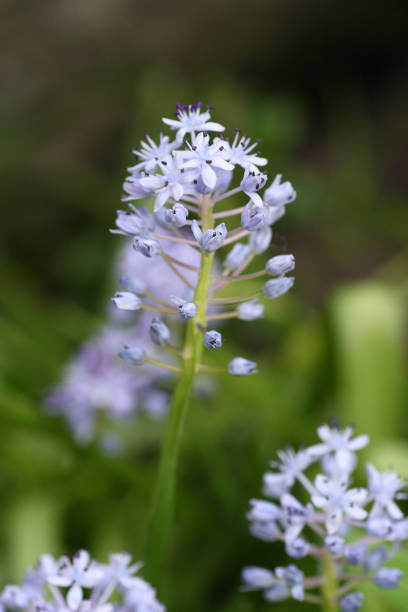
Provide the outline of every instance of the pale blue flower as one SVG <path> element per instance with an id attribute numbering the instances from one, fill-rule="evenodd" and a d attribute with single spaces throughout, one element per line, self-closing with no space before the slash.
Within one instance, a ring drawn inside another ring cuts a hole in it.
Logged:
<path id="1" fill-rule="evenodd" d="M 126 211 L 118 210 L 116 221 L 117 230 L 109 230 L 113 233 L 132 236 L 140 236 L 154 230 L 154 219 L 150 212 L 143 206 L 136 208 L 132 205 L 129 205 L 130 210 Z"/>
<path id="2" fill-rule="evenodd" d="M 310 550 L 310 545 L 301 538 L 295 538 L 297 539 L 286 541 L 285 544 L 285 552 L 290 556 L 297 559 L 304 558 L 309 554 Z"/>
<path id="3" fill-rule="evenodd" d="M 185 226 L 188 215 L 188 211 L 183 205 L 178 203 L 174 205 L 171 209 L 166 209 L 165 215 L 165 219 L 168 224 L 178 228 Z"/>
<path id="4" fill-rule="evenodd" d="M 218 348 L 222 346 L 222 337 L 220 333 L 218 331 L 214 330 L 210 330 L 210 331 L 205 332 L 204 339 L 204 344 L 207 348 L 212 349 Z"/>
<path id="5" fill-rule="evenodd" d="M 133 247 L 136 251 L 149 258 L 159 255 L 161 251 L 161 247 L 159 241 L 153 238 L 143 237 L 135 237 L 133 243 Z"/>
<path id="6" fill-rule="evenodd" d="M 219 168 L 222 170 L 231 171 L 234 169 L 234 165 L 226 161 L 220 154 L 221 141 L 217 140 L 212 144 L 210 144 L 208 134 L 200 132 L 196 137 L 193 145 L 189 145 L 190 150 L 182 152 L 183 157 L 186 161 L 180 166 L 180 169 L 189 170 L 193 169 L 196 173 L 196 179 L 200 176 L 205 186 L 209 188 L 211 191 L 215 189 L 217 180 L 217 175 L 214 168 Z"/>
<path id="7" fill-rule="evenodd" d="M 142 306 L 142 301 L 138 296 L 133 293 L 129 291 L 123 292 L 116 292 L 112 300 L 119 309 L 132 311 L 139 310 Z"/>
<path id="8" fill-rule="evenodd" d="M 128 291 L 140 296 L 144 295 L 146 288 L 146 280 L 128 276 L 122 276 L 120 279 L 120 284 Z"/>
<path id="9" fill-rule="evenodd" d="M 372 571 L 378 568 L 383 565 L 387 558 L 387 550 L 382 546 L 373 549 L 369 552 L 364 560 L 364 568 L 368 571 Z"/>
<path id="10" fill-rule="evenodd" d="M 132 347 L 125 346 L 121 352 L 120 350 L 119 356 L 126 360 L 131 362 L 137 365 L 144 365 L 146 356 L 144 349 L 140 347 L 136 346 Z"/>
<path id="11" fill-rule="evenodd" d="M 272 258 L 267 261 L 266 266 L 266 270 L 269 275 L 274 276 L 281 276 L 287 274 L 295 269 L 295 257 L 291 254 L 286 255 L 279 255 Z"/>
<path id="12" fill-rule="evenodd" d="M 266 225 L 260 229 L 255 231 L 250 234 L 249 243 L 252 252 L 256 254 L 260 254 L 266 251 L 270 245 L 272 238 L 272 232 L 271 228 L 267 225 Z"/>
<path id="13" fill-rule="evenodd" d="M 405 488 L 405 481 L 399 477 L 397 473 L 391 471 L 381 472 L 375 469 L 371 463 L 367 463 L 366 468 L 368 483 L 368 489 L 371 496 L 374 500 L 374 505 L 372 510 L 373 514 L 379 514 L 385 512 L 392 520 L 400 520 L 404 515 L 393 499 L 398 498 L 398 492 Z"/>
<path id="14" fill-rule="evenodd" d="M 280 206 L 285 205 L 292 201 L 296 198 L 296 193 L 292 186 L 290 182 L 287 181 L 283 183 L 280 182 L 282 177 L 282 174 L 277 174 L 275 178 L 270 187 L 265 190 L 264 195 L 264 199 L 269 205 L 274 206 Z"/>
<path id="15" fill-rule="evenodd" d="M 344 556 L 348 564 L 356 566 L 362 564 L 367 552 L 368 547 L 367 543 L 363 542 L 358 542 L 346 546 L 344 550 Z"/>
<path id="16" fill-rule="evenodd" d="M 247 302 L 244 302 L 238 305 L 237 309 L 238 319 L 249 321 L 257 319 L 263 316 L 264 312 L 264 305 L 259 303 L 257 299 L 254 299 Z"/>
<path id="17" fill-rule="evenodd" d="M 244 193 L 253 201 L 255 205 L 262 209 L 263 206 L 263 202 L 261 197 L 256 192 L 263 188 L 266 182 L 267 178 L 266 174 L 262 173 L 258 171 L 251 171 L 248 169 L 246 169 L 242 180 L 240 185 Z"/>
<path id="18" fill-rule="evenodd" d="M 159 144 L 156 144 L 152 138 L 147 134 L 145 134 L 145 141 L 141 141 L 139 149 L 132 149 L 132 153 L 138 157 L 141 161 L 134 166 L 128 169 L 130 172 L 144 169 L 146 171 L 150 173 L 155 171 L 155 170 L 162 160 L 165 160 L 177 143 L 170 143 L 169 137 L 161 133 L 160 136 Z"/>
<path id="19" fill-rule="evenodd" d="M 403 575 L 402 571 L 396 568 L 381 568 L 374 576 L 374 581 L 380 588 L 387 589 L 393 589 L 398 587 L 401 579 Z"/>
<path id="20" fill-rule="evenodd" d="M 280 277 L 275 279 L 271 279 L 265 282 L 263 286 L 262 291 L 265 297 L 274 299 L 279 297 L 283 295 L 289 291 L 293 287 L 294 283 L 294 277 Z"/>
<path id="21" fill-rule="evenodd" d="M 236 129 L 236 134 L 231 144 L 229 142 L 225 143 L 225 158 L 233 164 L 238 165 L 245 169 L 249 169 L 249 171 L 254 172 L 258 170 L 257 166 L 263 166 L 267 164 L 267 158 L 258 157 L 258 153 L 254 153 L 253 150 L 257 147 L 259 140 L 251 144 L 251 139 L 245 135 L 241 135 L 241 130 Z"/>
<path id="22" fill-rule="evenodd" d="M 228 372 L 235 376 L 245 376 L 257 372 L 257 364 L 244 358 L 236 357 L 229 362 L 228 367 Z"/>
<path id="23" fill-rule="evenodd" d="M 265 224 L 265 213 L 262 206 L 263 205 L 259 206 L 254 200 L 250 200 L 243 210 L 241 217 L 241 224 L 243 228 L 248 230 L 252 232 L 261 229 Z"/>
<path id="24" fill-rule="evenodd" d="M 357 612 L 361 609 L 363 602 L 364 597 L 363 593 L 359 592 L 355 592 L 353 593 L 349 593 L 342 597 L 340 601 L 340 608 L 342 612 Z"/>
<path id="25" fill-rule="evenodd" d="M 179 317 L 184 320 L 192 318 L 196 315 L 197 309 L 196 304 L 187 301 L 177 296 L 171 294 L 170 297 L 172 303 L 176 305 L 178 309 Z"/>
<path id="26" fill-rule="evenodd" d="M 156 344 L 160 346 L 164 346 L 168 344 L 170 339 L 170 331 L 166 324 L 157 317 L 154 317 L 151 322 L 150 327 L 150 336 L 152 341 Z"/>
<path id="27" fill-rule="evenodd" d="M 196 132 L 209 131 L 221 132 L 225 130 L 225 127 L 218 123 L 210 121 L 210 113 L 207 111 L 201 112 L 202 103 L 198 102 L 197 104 L 192 104 L 188 106 L 184 105 L 177 105 L 176 119 L 163 118 L 162 120 L 165 124 L 169 125 L 172 130 L 177 130 L 176 138 L 179 142 L 183 141 L 186 134 L 191 134 L 193 137 Z"/>
<path id="28" fill-rule="evenodd" d="M 337 556 L 343 553 L 345 541 L 344 538 L 334 535 L 325 538 L 324 543 L 325 543 L 325 547 L 329 550 L 331 554 Z"/>
<path id="29" fill-rule="evenodd" d="M 207 230 L 203 233 L 200 228 L 197 222 L 194 220 L 192 223 L 192 231 L 195 238 L 203 250 L 207 252 L 211 252 L 215 251 L 220 248 L 223 244 L 225 240 L 227 233 L 227 229 L 225 223 L 222 223 L 215 227 L 215 229 L 211 229 Z"/>
<path id="30" fill-rule="evenodd" d="M 241 243 L 236 243 L 228 254 L 224 261 L 224 265 L 231 270 L 234 271 L 240 267 L 244 263 L 251 253 L 251 249 L 249 245 Z"/>

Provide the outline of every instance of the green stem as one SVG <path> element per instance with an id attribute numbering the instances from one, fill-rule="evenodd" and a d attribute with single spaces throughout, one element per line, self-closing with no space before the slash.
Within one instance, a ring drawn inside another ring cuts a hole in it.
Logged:
<path id="1" fill-rule="evenodd" d="M 199 326 L 206 327 L 207 297 L 211 281 L 214 253 L 206 253 L 202 252 L 200 268 L 193 301 L 197 306 L 196 316 L 188 321 L 185 343 L 183 350 L 184 361 L 181 367 L 180 377 L 173 396 L 167 423 L 159 466 L 155 492 L 153 499 L 145 553 L 146 571 L 149 578 L 157 588 L 161 581 L 163 565 L 167 550 L 168 538 L 174 512 L 175 482 L 183 429 L 185 420 L 188 410 L 191 391 L 200 361 L 203 344 L 203 338 Z M 208 196 L 204 196 L 201 203 L 201 215 L 204 231 L 213 226 L 212 209 L 212 203 Z"/>
<path id="2" fill-rule="evenodd" d="M 325 612 L 338 612 L 339 608 L 337 602 L 337 581 L 335 564 L 329 551 L 324 551 L 322 558 L 324 581 L 321 586 L 322 600 L 323 598 L 322 609 Z"/>

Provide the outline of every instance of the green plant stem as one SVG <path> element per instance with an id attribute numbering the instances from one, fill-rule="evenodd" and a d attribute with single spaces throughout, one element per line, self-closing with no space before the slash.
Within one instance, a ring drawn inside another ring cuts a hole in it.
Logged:
<path id="1" fill-rule="evenodd" d="M 337 602 L 337 580 L 334 561 L 328 551 L 324 551 L 322 558 L 324 581 L 321 586 L 322 600 L 323 598 L 322 609 L 325 612 L 338 612 L 339 608 Z"/>
<path id="2" fill-rule="evenodd" d="M 184 424 L 188 409 L 191 392 L 201 356 L 203 344 L 203 335 L 198 326 L 206 327 L 207 298 L 210 285 L 214 254 L 202 252 L 200 268 L 193 301 L 197 306 L 196 316 L 188 321 L 186 336 L 183 353 L 184 360 L 181 367 L 181 373 L 171 403 L 162 450 L 147 536 L 147 544 L 145 553 L 146 571 L 148 577 L 157 587 L 160 585 L 164 559 L 166 555 L 168 539 L 174 512 L 174 498 L 177 467 Z M 204 196 L 200 206 L 201 217 L 203 224 L 203 231 L 212 227 L 213 223 L 212 212 L 212 204 L 208 196 Z"/>

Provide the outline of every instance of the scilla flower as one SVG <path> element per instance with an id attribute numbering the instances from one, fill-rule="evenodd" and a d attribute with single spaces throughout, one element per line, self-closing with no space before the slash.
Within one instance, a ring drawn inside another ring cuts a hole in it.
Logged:
<path id="1" fill-rule="evenodd" d="M 379 472 L 369 463 L 367 467 L 368 487 L 350 487 L 357 458 L 354 452 L 368 443 L 368 436 L 362 435 L 352 438 L 353 428 L 341 429 L 324 425 L 317 429 L 323 444 L 307 447 L 296 453 L 290 450 L 278 452 L 279 461 L 270 463 L 278 472 L 267 472 L 264 478 L 264 495 L 274 498 L 273 502 L 264 500 L 250 499 L 251 510 L 247 513 L 252 535 L 267 542 L 284 541 L 286 554 L 296 560 L 311 555 L 317 562 L 318 575 L 305 577 L 297 567 L 278 568 L 273 572 L 263 568 L 244 568 L 242 575 L 245 590 L 261 589 L 267 601 L 278 601 L 290 597 L 317 604 L 327 600 L 345 612 L 359 611 L 363 602 L 362 593 L 352 591 L 359 582 L 367 580 L 384 589 L 397 588 L 403 573 L 397 568 L 383 567 L 398 550 L 404 539 L 408 539 L 407 521 L 396 502 L 405 483 L 393 472 Z M 300 485 L 309 501 L 302 505 L 291 492 L 295 484 L 298 492 Z M 306 473 L 310 465 L 315 464 L 314 472 L 320 466 L 323 471 L 311 480 Z M 350 566 L 359 568 L 358 574 L 350 572 Z M 377 534 L 373 535 L 373 521 L 377 526 Z M 382 529 L 381 520 L 387 525 L 387 529 Z M 284 588 L 277 578 L 283 580 Z"/>
<path id="2" fill-rule="evenodd" d="M 114 609 L 118 612 L 128 612 L 130 608 L 135 612 L 165 612 L 165 607 L 157 600 L 155 590 L 145 581 L 135 574 L 141 569 L 142 563 L 132 564 L 129 553 L 111 553 L 108 563 L 102 564 L 95 560 L 91 560 L 89 553 L 85 550 L 79 550 L 72 559 L 65 556 L 55 560 L 51 555 L 43 555 L 35 568 L 27 570 L 20 586 L 7 585 L 0 594 L 0 605 L 5 611 L 26 610 L 33 610 L 53 612 L 110 612 Z"/>
<path id="3" fill-rule="evenodd" d="M 154 211 L 149 213 L 143 207 L 141 214 L 132 203 L 128 212 L 118 210 L 115 233 L 131 236 L 136 254 L 145 256 L 145 274 L 155 282 L 155 261 L 161 261 L 184 285 L 183 293 L 164 281 L 157 282 L 157 290 L 147 289 L 142 296 L 136 284 L 135 299 L 115 297 L 118 306 L 140 306 L 140 311 L 146 311 L 165 319 L 169 334 L 157 323 L 151 329 L 152 344 L 160 346 L 167 357 L 159 359 L 139 343 L 126 342 L 128 348 L 121 352 L 134 364 L 153 365 L 180 375 L 174 395 L 160 464 L 158 486 L 152 518 L 152 542 L 160 542 L 163 546 L 171 510 L 169 502 L 173 486 L 182 424 L 187 407 L 191 388 L 196 374 L 223 371 L 240 378 L 257 372 L 257 364 L 243 356 L 231 359 L 227 365 L 215 366 L 201 362 L 209 357 L 211 349 L 221 349 L 224 339 L 216 328 L 216 322 L 234 318 L 251 322 L 263 314 L 263 298 L 277 298 L 289 291 L 295 281 L 285 273 L 294 269 L 293 255 L 268 272 L 262 260 L 258 270 L 246 274 L 245 269 L 269 248 L 272 238 L 272 225 L 285 213 L 285 205 L 296 196 L 290 185 L 275 179 L 266 196 L 267 174 L 261 171 L 268 161 L 257 153 L 258 142 L 237 134 L 231 143 L 224 135 L 224 126 L 211 120 L 210 107 L 205 110 L 199 104 L 177 105 L 175 120 L 164 118 L 163 122 L 177 133 L 174 142 L 161 136 L 159 148 L 154 142 L 144 141 L 135 151 L 141 161 L 130 173 L 124 184 L 125 200 L 135 194 L 135 203 L 145 193 L 149 199 L 154 198 Z M 267 280 L 249 295 L 239 291 L 240 282 L 274 274 L 279 278 Z M 183 323 L 186 329 L 180 346 L 172 345 L 171 319 Z M 294 592 L 287 575 L 278 577 L 279 588 Z M 174 244 L 190 249 L 192 256 L 172 254 L 171 249 Z M 230 196 L 241 197 L 241 204 L 233 208 L 225 205 Z M 147 558 L 158 558 L 157 547 L 148 551 Z M 223 291 L 231 286 L 239 288 L 234 296 Z M 218 255 L 224 263 L 224 269 L 220 271 L 217 265 Z"/>

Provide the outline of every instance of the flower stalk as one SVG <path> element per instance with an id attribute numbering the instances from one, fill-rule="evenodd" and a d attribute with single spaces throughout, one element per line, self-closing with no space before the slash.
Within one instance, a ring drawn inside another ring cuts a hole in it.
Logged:
<path id="1" fill-rule="evenodd" d="M 337 581 L 335 564 L 333 563 L 332 556 L 329 551 L 325 550 L 323 553 L 322 558 L 323 581 L 321 585 L 322 603 L 322 610 L 325 612 L 338 612 L 339 608 L 337 604 Z"/>
<path id="2" fill-rule="evenodd" d="M 183 362 L 181 371 L 171 404 L 161 455 L 157 480 L 152 504 L 145 556 L 150 577 L 154 576 L 159 582 L 167 546 L 174 510 L 174 502 L 177 468 L 184 425 L 189 406 L 189 402 L 196 372 L 198 371 L 202 352 L 203 344 L 201 327 L 206 328 L 207 297 L 211 281 L 211 275 L 214 257 L 214 253 L 206 253 L 202 251 L 198 280 L 194 295 L 194 301 L 197 305 L 196 316 L 188 321 L 185 343 L 182 353 Z M 212 227 L 212 202 L 208 196 L 203 196 L 200 205 L 201 218 L 204 231 Z"/>

